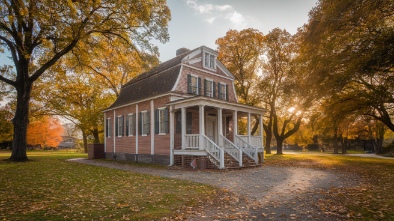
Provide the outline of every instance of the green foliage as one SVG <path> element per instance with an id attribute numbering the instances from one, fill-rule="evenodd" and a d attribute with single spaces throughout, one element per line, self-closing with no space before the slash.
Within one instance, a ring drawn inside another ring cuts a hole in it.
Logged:
<path id="1" fill-rule="evenodd" d="M 67 153 L 58 151 L 54 152 L 33 151 L 28 153 L 30 161 L 22 163 L 15 163 L 3 160 L 9 157 L 10 152 L 0 152 L 0 169 L 1 197 L 0 218 L 7 220 L 121 220 L 158 220 L 164 217 L 170 217 L 175 215 L 176 211 L 186 205 L 190 207 L 199 206 L 209 198 L 215 195 L 216 190 L 208 186 L 181 180 L 169 179 L 95 166 L 86 165 L 64 161 L 69 158 L 86 157 L 86 154 Z"/>

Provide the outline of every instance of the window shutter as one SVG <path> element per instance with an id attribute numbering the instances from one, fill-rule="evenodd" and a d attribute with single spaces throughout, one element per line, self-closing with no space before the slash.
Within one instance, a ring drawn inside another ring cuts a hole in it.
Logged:
<path id="1" fill-rule="evenodd" d="M 181 112 L 177 111 L 179 112 L 176 112 L 176 133 L 181 133 L 181 119 L 180 121 L 181 116 Z"/>
<path id="2" fill-rule="evenodd" d="M 212 97 L 216 97 L 216 84 L 213 80 L 212 85 L 213 83 L 213 92 L 211 93 L 213 93 Z"/>
<path id="3" fill-rule="evenodd" d="M 229 100 L 228 91 L 228 85 L 226 85 L 226 100 L 228 101 Z"/>
<path id="4" fill-rule="evenodd" d="M 106 128 L 105 126 L 106 131 L 106 135 L 104 136 L 108 137 L 109 131 L 108 119 L 106 119 Z"/>
<path id="5" fill-rule="evenodd" d="M 121 119 L 121 127 L 120 136 L 124 136 L 124 117 L 122 114 Z"/>
<path id="6" fill-rule="evenodd" d="M 138 131 L 141 136 L 143 134 L 142 127 L 142 120 L 143 122 L 142 117 L 143 116 L 141 112 L 139 114 Z"/>
<path id="7" fill-rule="evenodd" d="M 132 124 L 133 130 L 132 128 L 133 134 L 131 135 L 136 135 L 136 114 L 133 114 L 132 117 Z"/>
<path id="8" fill-rule="evenodd" d="M 146 124 L 147 128 L 146 127 L 147 133 L 145 134 L 149 135 L 150 133 L 150 111 L 148 111 L 146 112 L 147 116 L 147 120 Z"/>
<path id="9" fill-rule="evenodd" d="M 198 77 L 198 95 L 201 95 L 201 79 L 202 78 Z"/>
<path id="10" fill-rule="evenodd" d="M 159 109 L 156 109 L 155 112 L 155 134 L 159 134 Z"/>
<path id="11" fill-rule="evenodd" d="M 204 96 L 207 96 L 207 81 L 208 80 L 204 79 Z"/>
<path id="12" fill-rule="evenodd" d="M 129 119 L 129 115 L 127 115 L 126 118 L 126 132 L 125 136 L 128 136 L 129 134 L 129 123 L 130 125 Z"/>
<path id="13" fill-rule="evenodd" d="M 115 135 L 116 136 L 118 136 L 118 124 L 119 118 L 117 117 L 115 121 L 116 126 L 115 127 L 115 131 L 116 129 L 115 133 L 116 132 Z"/>
<path id="14" fill-rule="evenodd" d="M 164 123 L 163 121 L 165 130 L 164 132 L 167 133 L 169 132 L 169 109 L 167 108 L 165 109 L 164 110 Z"/>
<path id="15" fill-rule="evenodd" d="M 221 96 L 221 85 L 222 84 L 218 83 L 218 98 L 221 99 L 220 94 Z"/>
<path id="16" fill-rule="evenodd" d="M 187 76 L 187 93 L 192 93 L 191 82 L 191 76 L 189 73 Z"/>

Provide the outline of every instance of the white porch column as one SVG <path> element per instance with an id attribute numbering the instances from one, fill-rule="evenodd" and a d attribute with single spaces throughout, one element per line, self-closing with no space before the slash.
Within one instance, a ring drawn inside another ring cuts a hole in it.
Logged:
<path id="1" fill-rule="evenodd" d="M 155 128 L 155 122 L 154 115 L 155 117 L 154 106 L 154 102 L 152 99 L 150 102 L 151 111 L 150 112 L 150 128 L 151 144 L 151 155 L 154 155 L 154 148 L 155 142 L 154 144 Z"/>
<path id="2" fill-rule="evenodd" d="M 200 133 L 199 140 L 199 148 L 200 150 L 204 150 L 205 148 L 204 144 L 203 146 L 204 140 L 202 135 L 205 135 L 205 120 L 204 105 L 199 105 L 199 135 Z"/>
<path id="3" fill-rule="evenodd" d="M 136 104 L 135 119 L 136 117 L 135 127 L 136 135 L 135 139 L 136 143 L 135 146 L 135 150 L 136 156 L 135 161 L 138 161 L 138 156 L 137 158 L 138 152 L 138 141 L 139 133 L 138 129 L 139 121 L 138 104 Z"/>
<path id="4" fill-rule="evenodd" d="M 183 150 L 186 146 L 186 136 L 185 138 L 186 132 L 186 109 L 187 108 L 183 107 L 181 109 L 181 130 L 182 144 L 182 148 Z"/>
<path id="5" fill-rule="evenodd" d="M 221 147 L 223 147 L 223 138 L 222 140 L 223 132 L 223 123 L 222 108 L 218 108 L 218 145 Z"/>
<path id="6" fill-rule="evenodd" d="M 106 144 L 107 139 L 107 135 L 108 131 L 107 132 L 108 127 L 107 126 L 107 122 L 106 113 L 104 113 L 104 132 L 105 130 L 104 135 L 104 150 L 105 154 L 107 152 L 106 150 L 107 142 Z"/>
<path id="7" fill-rule="evenodd" d="M 265 162 L 264 161 L 264 156 L 265 152 L 264 149 L 264 145 L 263 130 L 264 130 L 263 125 L 263 117 L 264 116 L 260 115 L 259 120 L 260 128 L 261 144 L 261 163 Z"/>
<path id="8" fill-rule="evenodd" d="M 173 106 L 170 106 L 169 111 L 170 114 L 169 119 L 170 137 L 170 166 L 173 166 L 174 164 L 174 131 L 174 126 L 175 128 L 174 121 L 174 117 Z"/>
<path id="9" fill-rule="evenodd" d="M 237 112 L 235 109 L 233 116 L 233 140 L 235 143 L 236 139 L 236 135 L 238 135 L 238 119 Z"/>
<path id="10" fill-rule="evenodd" d="M 261 146 L 259 146 L 263 148 L 264 146 L 263 131 L 264 131 L 263 124 L 263 118 L 261 114 L 259 117 L 260 132 L 261 140 Z"/>
<path id="11" fill-rule="evenodd" d="M 113 152 L 115 155 L 116 151 L 116 132 L 117 128 L 116 127 L 116 119 L 117 121 L 116 114 L 116 110 L 114 110 L 114 115 L 113 130 Z"/>
<path id="12" fill-rule="evenodd" d="M 250 120 L 251 116 L 249 111 L 248 113 L 247 118 L 247 130 L 248 142 L 250 145 L 251 141 L 251 130 L 250 126 L 251 126 L 250 122 L 251 118 Z"/>

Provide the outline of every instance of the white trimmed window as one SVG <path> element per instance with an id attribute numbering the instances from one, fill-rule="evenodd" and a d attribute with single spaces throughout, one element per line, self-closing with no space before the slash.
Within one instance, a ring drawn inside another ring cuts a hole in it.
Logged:
<path id="1" fill-rule="evenodd" d="M 213 97 L 214 97 L 214 85 L 213 80 L 209 79 L 205 79 L 204 82 L 204 96 Z"/>
<path id="2" fill-rule="evenodd" d="M 164 135 L 168 133 L 168 109 L 166 108 L 158 108 L 160 109 L 156 109 L 155 118 L 155 133 L 160 135 Z"/>
<path id="3" fill-rule="evenodd" d="M 218 83 L 218 98 L 224 100 L 228 100 L 228 86 L 224 83 Z"/>
<path id="4" fill-rule="evenodd" d="M 206 68 L 213 69 L 217 69 L 215 68 L 216 66 L 216 59 L 215 55 L 211 54 L 207 52 L 205 52 L 204 55 L 204 67 Z"/>
<path id="5" fill-rule="evenodd" d="M 127 133 L 128 136 L 132 136 L 135 135 L 135 114 L 129 114 L 127 117 L 126 125 Z"/>
<path id="6" fill-rule="evenodd" d="M 111 134 L 111 127 L 112 129 L 111 124 L 111 118 L 107 118 L 106 121 L 106 137 L 111 137 L 112 132 Z"/>
<path id="7" fill-rule="evenodd" d="M 141 135 L 144 136 L 148 135 L 149 134 L 150 126 L 150 120 L 149 111 L 142 111 L 141 114 Z"/>
<path id="8" fill-rule="evenodd" d="M 201 78 L 197 76 L 189 74 L 188 77 L 188 93 L 198 95 L 202 92 L 200 90 L 201 86 Z"/>
<path id="9" fill-rule="evenodd" d="M 120 114 L 117 118 L 117 135 L 118 137 L 122 137 L 123 136 L 124 126 L 124 117 L 121 115 Z"/>

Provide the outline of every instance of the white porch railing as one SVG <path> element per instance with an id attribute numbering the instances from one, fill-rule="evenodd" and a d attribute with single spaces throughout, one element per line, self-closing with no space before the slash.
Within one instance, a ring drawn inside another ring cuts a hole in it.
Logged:
<path id="1" fill-rule="evenodd" d="M 239 162 L 239 166 L 242 167 L 242 149 L 238 147 L 233 143 L 225 137 L 222 135 L 219 136 L 224 140 L 223 145 L 224 151 L 234 158 L 235 160 Z"/>
<path id="2" fill-rule="evenodd" d="M 186 146 L 182 148 L 191 149 L 199 149 L 200 145 L 200 135 L 198 134 L 187 134 L 185 135 L 186 141 Z"/>
<path id="3" fill-rule="evenodd" d="M 235 140 L 234 140 L 235 145 L 241 148 L 246 155 L 255 160 L 256 164 L 258 163 L 258 148 L 255 147 L 250 144 L 242 138 L 243 136 L 235 135 Z M 247 140 L 247 135 L 246 138 Z"/>
<path id="4" fill-rule="evenodd" d="M 260 136 L 251 136 L 250 139 L 250 143 L 248 140 L 248 136 L 246 135 L 235 135 L 237 136 L 254 147 L 258 148 L 262 148 L 262 137 Z"/>
<path id="5" fill-rule="evenodd" d="M 224 150 L 217 145 L 205 135 L 201 135 L 202 137 L 203 142 L 203 146 L 204 148 L 211 157 L 218 163 L 219 163 L 219 169 L 223 169 L 224 167 Z"/>

